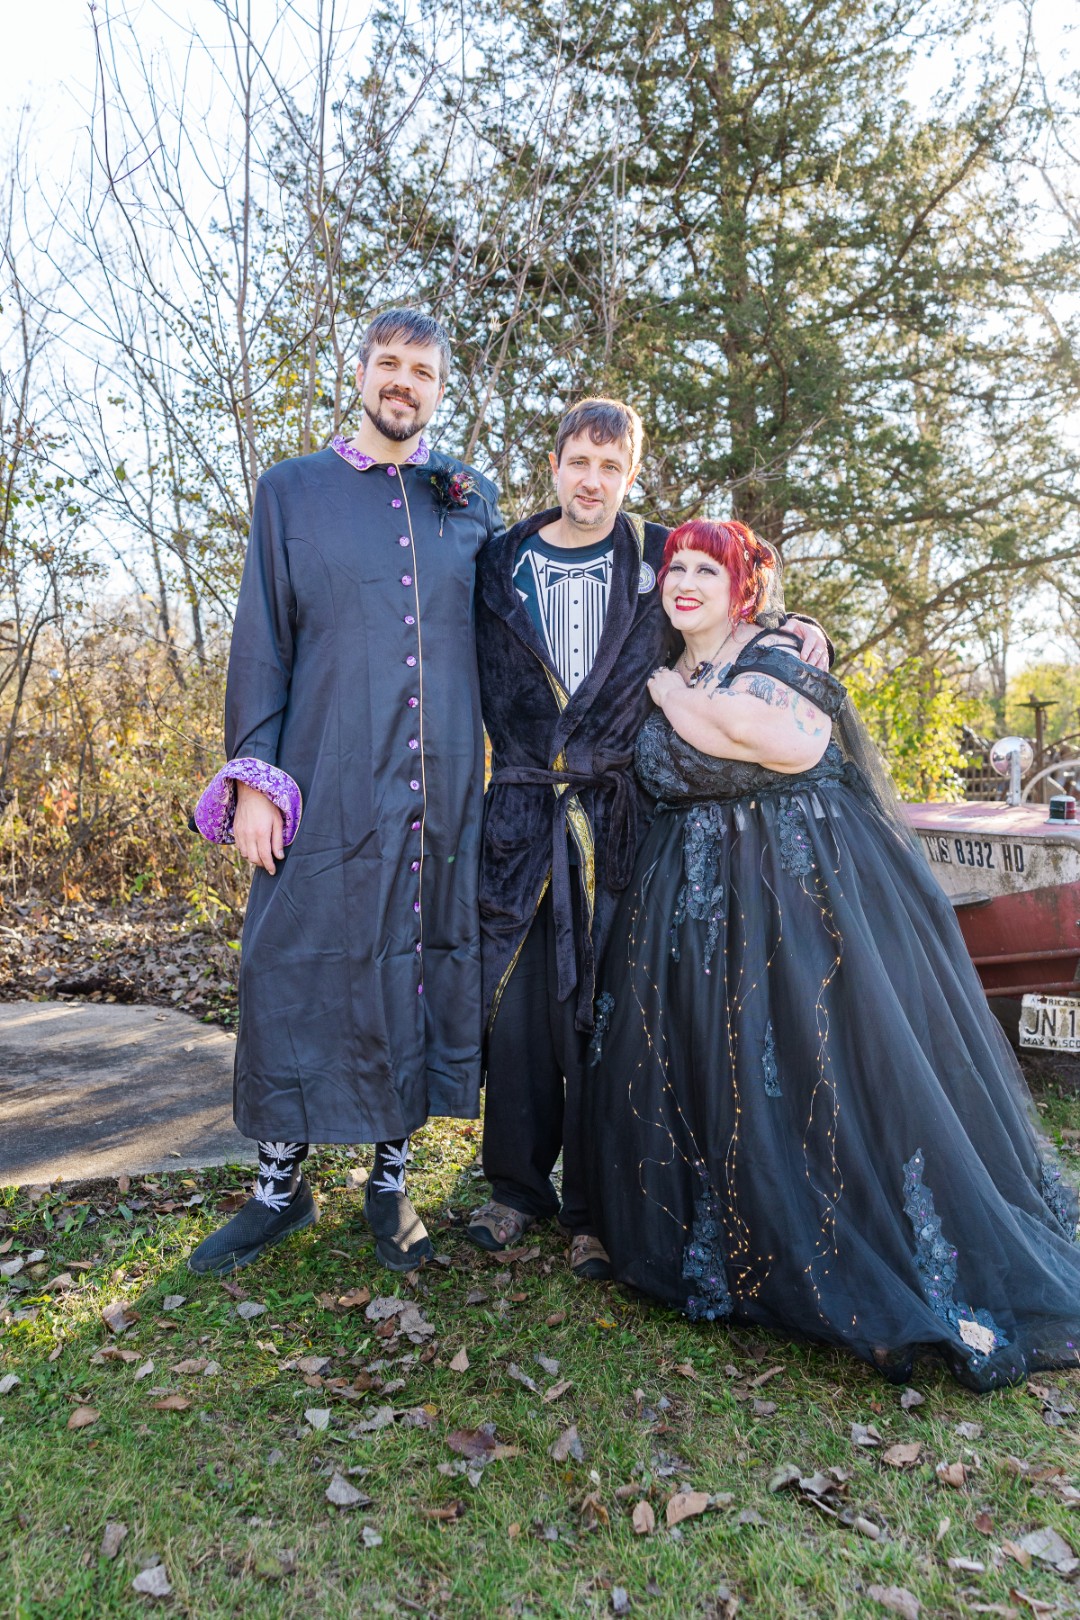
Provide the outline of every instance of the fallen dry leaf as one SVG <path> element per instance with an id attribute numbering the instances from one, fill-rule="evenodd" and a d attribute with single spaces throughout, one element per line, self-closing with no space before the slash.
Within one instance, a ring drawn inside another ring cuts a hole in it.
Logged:
<path id="1" fill-rule="evenodd" d="M 502 1251 L 501 1258 L 504 1263 L 509 1263 L 527 1264 L 540 1256 L 541 1252 L 540 1247 L 516 1248 Z"/>
<path id="2" fill-rule="evenodd" d="M 174 1374 L 202 1374 L 208 1365 L 207 1358 L 187 1358 L 173 1365 L 170 1369 Z"/>
<path id="3" fill-rule="evenodd" d="M 420 1507 L 419 1511 L 422 1517 L 442 1522 L 452 1522 L 464 1516 L 466 1510 L 464 1502 L 456 1501 L 443 1506 Z"/>
<path id="4" fill-rule="evenodd" d="M 139 1318 L 139 1313 L 130 1307 L 120 1302 L 113 1302 L 103 1308 L 100 1314 L 102 1320 L 111 1333 L 118 1335 L 127 1331 Z"/>
<path id="5" fill-rule="evenodd" d="M 183 1412 L 191 1407 L 191 1400 L 179 1395 L 173 1394 L 164 1397 L 152 1403 L 153 1410 Z"/>
<path id="6" fill-rule="evenodd" d="M 123 1521 L 110 1521 L 105 1524 L 100 1547 L 100 1555 L 108 1560 L 114 1559 L 119 1551 L 121 1545 L 128 1534 L 128 1527 Z"/>
<path id="7" fill-rule="evenodd" d="M 984 1510 L 976 1515 L 973 1521 L 974 1528 L 982 1534 L 989 1535 L 993 1533 L 994 1529 L 994 1522 L 990 1513 Z"/>
<path id="8" fill-rule="evenodd" d="M 923 1448 L 921 1442 L 911 1442 L 897 1443 L 889 1446 L 881 1454 L 881 1461 L 888 1466 L 896 1468 L 907 1468 L 915 1466 L 920 1460 Z"/>
<path id="9" fill-rule="evenodd" d="M 943 1462 L 937 1465 L 936 1472 L 937 1476 L 942 1483 L 954 1489 L 963 1489 L 965 1485 L 967 1476 L 965 1466 L 959 1462 L 950 1464 Z"/>
<path id="10" fill-rule="evenodd" d="M 707 1493 L 694 1491 L 688 1492 L 677 1492 L 668 1501 L 665 1512 L 667 1526 L 671 1528 L 686 1519 L 703 1514 L 709 1508 L 711 1499 Z"/>
<path id="11" fill-rule="evenodd" d="M 398 1317 L 398 1330 L 406 1335 L 416 1345 L 435 1334 L 435 1326 L 425 1318 L 417 1305 L 409 1303 Z"/>
<path id="12" fill-rule="evenodd" d="M 972 1573 L 984 1573 L 986 1566 L 982 1561 L 959 1556 L 947 1558 L 947 1566 L 954 1571 Z"/>
<path id="13" fill-rule="evenodd" d="M 391 1425 L 395 1422 L 398 1415 L 397 1409 L 388 1405 L 384 1405 L 377 1408 L 374 1413 L 356 1423 L 350 1431 L 350 1436 L 374 1432 Z"/>
<path id="14" fill-rule="evenodd" d="M 547 1327 L 554 1327 L 562 1324 L 566 1319 L 567 1314 L 565 1310 L 561 1310 L 550 1313 L 545 1319 Z"/>
<path id="15" fill-rule="evenodd" d="M 316 1431 L 325 1431 L 329 1426 L 331 1414 L 329 1409 L 306 1409 L 304 1413 L 305 1419 L 312 1429 Z"/>
<path id="16" fill-rule="evenodd" d="M 635 1534 L 642 1535 L 652 1534 L 655 1528 L 655 1513 L 648 1501 L 643 1499 L 638 1501 L 633 1510 L 631 1516 L 633 1529 Z"/>
<path id="17" fill-rule="evenodd" d="M 926 1397 L 914 1389 L 906 1388 L 900 1398 L 900 1405 L 902 1409 L 909 1410 L 925 1404 Z"/>
<path id="18" fill-rule="evenodd" d="M 1063 1576 L 1070 1576 L 1080 1569 L 1080 1562 L 1067 1542 L 1052 1528 L 1046 1527 L 1028 1533 L 1019 1540 L 1019 1547 L 1037 1561 L 1048 1564 Z"/>
<path id="19" fill-rule="evenodd" d="M 339 1296 L 336 1302 L 341 1309 L 355 1309 L 364 1307 L 370 1302 L 371 1298 L 370 1288 L 354 1288 Z"/>
<path id="20" fill-rule="evenodd" d="M 143 1570 L 133 1579 L 132 1586 L 135 1591 L 143 1595 L 158 1597 L 165 1597 L 171 1595 L 172 1589 L 164 1566 L 159 1564 Z"/>
<path id="21" fill-rule="evenodd" d="M 140 1381 L 154 1372 L 154 1363 L 152 1359 L 148 1359 L 144 1364 L 137 1368 L 134 1374 L 134 1381 Z"/>
<path id="22" fill-rule="evenodd" d="M 21 1380 L 16 1374 L 6 1374 L 0 1380 L 0 1395 L 4 1395 L 8 1393 L 13 1389 L 21 1384 Z"/>
<path id="23" fill-rule="evenodd" d="M 470 1363 L 466 1349 L 463 1346 L 455 1355 L 449 1363 L 450 1370 L 460 1373 L 467 1371 L 469 1369 Z"/>
<path id="24" fill-rule="evenodd" d="M 874 1425 L 863 1425 L 854 1421 L 850 1428 L 850 1437 L 853 1444 L 858 1447 L 871 1448 L 879 1446 L 882 1441 L 882 1436 Z"/>
<path id="25" fill-rule="evenodd" d="M 349 1483 L 341 1473 L 335 1472 L 324 1494 L 327 1501 L 339 1509 L 347 1509 L 362 1505 L 369 1505 L 372 1499 Z"/>
<path id="26" fill-rule="evenodd" d="M 474 1430 L 466 1429 L 458 1429 L 451 1432 L 447 1439 L 450 1449 L 460 1455 L 470 1459 L 486 1461 L 492 1457 L 498 1443 L 496 1439 L 494 1425 L 488 1424 Z"/>
<path id="27" fill-rule="evenodd" d="M 542 1399 L 544 1403 L 551 1403 L 557 1400 L 572 1387 L 572 1380 L 566 1378 L 552 1386 L 543 1393 Z"/>
<path id="28" fill-rule="evenodd" d="M 534 1380 L 527 1374 L 523 1372 L 517 1364 L 512 1362 L 507 1368 L 507 1376 L 519 1383 L 534 1395 L 539 1393 L 538 1387 Z"/>
<path id="29" fill-rule="evenodd" d="M 748 1387 L 752 1389 L 759 1388 L 775 1376 L 781 1373 L 786 1369 L 781 1365 L 774 1365 L 763 1372 L 748 1380 Z"/>
<path id="30" fill-rule="evenodd" d="M 296 1368 L 307 1376 L 316 1376 L 322 1373 L 330 1364 L 330 1359 L 324 1356 L 316 1355 L 310 1355 L 300 1358 L 295 1364 Z"/>
<path id="31" fill-rule="evenodd" d="M 237 1317 L 246 1321 L 253 1320 L 266 1312 L 267 1307 L 263 1304 L 252 1301 L 240 1301 L 235 1308 Z"/>
<path id="32" fill-rule="evenodd" d="M 699 1381 L 697 1373 L 691 1363 L 684 1363 L 680 1364 L 676 1364 L 674 1370 L 683 1377 L 693 1381 Z"/>
<path id="33" fill-rule="evenodd" d="M 593 1531 L 602 1527 L 607 1528 L 610 1524 L 610 1517 L 608 1511 L 602 1502 L 598 1491 L 594 1491 L 587 1494 L 582 1500 L 579 1506 L 579 1510 L 583 1523 L 584 1528 L 588 1531 Z"/>
<path id="34" fill-rule="evenodd" d="M 390 1319 L 399 1314 L 406 1308 L 407 1301 L 401 1298 L 386 1296 L 380 1296 L 371 1300 L 365 1311 L 365 1318 L 374 1322 L 383 1322 Z"/>
<path id="35" fill-rule="evenodd" d="M 66 1427 L 75 1430 L 87 1427 L 97 1422 L 101 1416 L 100 1411 L 90 1406 L 80 1405 L 75 1408 L 70 1415 Z"/>
<path id="36" fill-rule="evenodd" d="M 1017 1588 L 1010 1591 L 1010 1596 L 1026 1604 L 1035 1616 L 1052 1615 L 1057 1612 L 1057 1606 L 1053 1604 L 1032 1597 Z"/>
<path id="37" fill-rule="evenodd" d="M 90 1359 L 92 1365 L 100 1365 L 111 1360 L 117 1360 L 127 1364 L 139 1362 L 142 1358 L 139 1352 L 113 1345 L 107 1345 L 94 1352 Z"/>
<path id="38" fill-rule="evenodd" d="M 918 1620 L 921 1610 L 920 1602 L 908 1589 L 898 1586 L 870 1585 L 867 1589 L 868 1596 L 873 1600 L 892 1612 L 899 1614 L 906 1620 Z"/>
<path id="39" fill-rule="evenodd" d="M 570 1458 L 580 1462 L 585 1458 L 583 1448 L 576 1425 L 571 1425 L 561 1433 L 550 1449 L 550 1454 L 555 1461 L 559 1463 L 565 1462 Z"/>

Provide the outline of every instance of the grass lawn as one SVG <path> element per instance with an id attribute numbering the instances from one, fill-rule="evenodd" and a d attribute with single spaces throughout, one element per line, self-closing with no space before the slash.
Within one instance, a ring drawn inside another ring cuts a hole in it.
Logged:
<path id="1" fill-rule="evenodd" d="M 600 1286 L 575 1283 L 554 1227 L 529 1236 L 514 1260 L 480 1255 L 460 1235 L 461 1214 L 487 1193 L 473 1166 L 480 1127 L 436 1124 L 414 1139 L 413 1195 L 430 1222 L 441 1262 L 406 1281 L 381 1271 L 347 1176 L 364 1158 L 327 1149 L 312 1164 L 322 1221 L 228 1282 L 189 1275 L 183 1258 L 244 1190 L 240 1169 L 0 1195 L 0 1266 L 24 1265 L 0 1287 L 0 1611 L 14 1620 L 143 1616 L 347 1617 L 688 1616 L 1080 1615 L 1080 1584 L 1070 1581 L 1070 1549 L 1080 1546 L 1079 1374 L 1044 1375 L 1012 1391 L 973 1397 L 928 1365 L 909 1395 L 839 1355 L 742 1332 L 692 1325 Z M 1056 1134 L 1080 1131 L 1080 1100 L 1071 1088 L 1047 1086 L 1043 1116 Z"/>

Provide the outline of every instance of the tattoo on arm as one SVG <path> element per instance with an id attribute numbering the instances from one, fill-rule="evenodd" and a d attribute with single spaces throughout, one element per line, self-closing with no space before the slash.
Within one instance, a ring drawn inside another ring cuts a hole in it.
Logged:
<path id="1" fill-rule="evenodd" d="M 744 683 L 740 689 L 778 710 L 789 710 L 795 727 L 805 735 L 813 737 L 820 736 L 826 728 L 826 719 L 815 706 L 788 687 L 759 672 L 754 672 L 741 678 Z M 710 698 L 722 688 L 714 687 L 709 692 Z"/>
<path id="2" fill-rule="evenodd" d="M 789 707 L 793 694 L 786 688 L 765 675 L 754 673 L 746 677 L 748 693 L 764 702 L 771 707 L 782 709 Z"/>
<path id="3" fill-rule="evenodd" d="M 817 708 L 798 695 L 794 695 L 792 706 L 792 717 L 797 729 L 809 736 L 819 736 L 826 729 L 825 718 Z"/>

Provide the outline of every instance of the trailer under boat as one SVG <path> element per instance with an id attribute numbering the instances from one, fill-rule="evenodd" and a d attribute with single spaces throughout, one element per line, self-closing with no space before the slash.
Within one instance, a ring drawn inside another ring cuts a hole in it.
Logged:
<path id="1" fill-rule="evenodd" d="M 1080 822 L 1048 819 L 1045 805 L 965 802 L 906 805 L 905 810 L 939 882 L 955 908 L 961 930 L 986 994 L 1002 1014 L 1010 1003 L 1021 1003 L 1019 1037 L 1021 1045 L 1080 1051 Z"/>

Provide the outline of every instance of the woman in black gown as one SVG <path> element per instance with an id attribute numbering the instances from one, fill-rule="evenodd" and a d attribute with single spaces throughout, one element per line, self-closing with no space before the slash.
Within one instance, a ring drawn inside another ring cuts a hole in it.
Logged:
<path id="1" fill-rule="evenodd" d="M 612 930 L 600 985 L 589 1109 L 596 1217 L 618 1278 L 696 1319 L 739 1321 L 848 1348 L 897 1382 L 908 1379 L 917 1352 L 936 1348 L 961 1382 L 980 1391 L 1018 1380 L 1034 1369 L 1080 1362 L 1080 1263 L 1076 1198 L 1039 1137 L 1019 1067 L 987 1005 L 946 897 L 879 790 L 840 682 L 802 663 L 789 637 L 747 624 L 767 592 L 773 554 L 742 525 L 694 522 L 672 532 L 665 553 L 663 605 L 686 644 L 679 661 L 650 680 L 655 705 L 638 738 L 637 770 L 657 809 Z"/>

